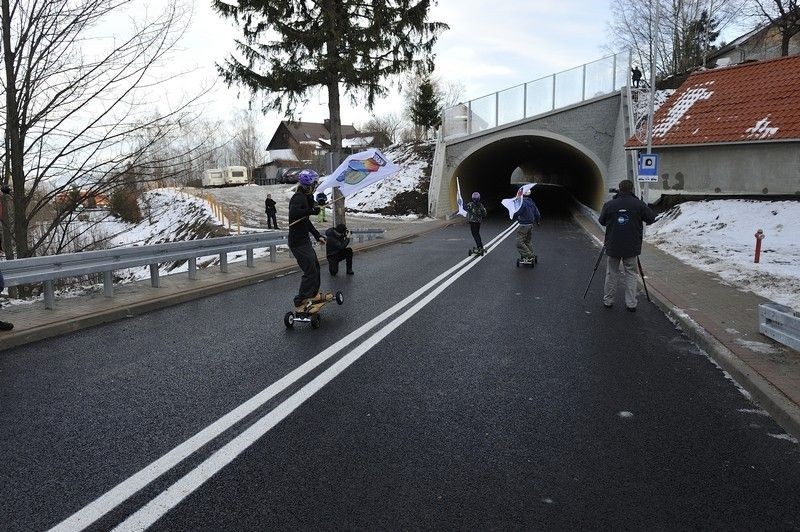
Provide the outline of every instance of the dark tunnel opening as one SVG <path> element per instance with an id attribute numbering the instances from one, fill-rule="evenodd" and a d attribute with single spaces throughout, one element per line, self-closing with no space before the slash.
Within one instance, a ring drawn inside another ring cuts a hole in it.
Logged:
<path id="1" fill-rule="evenodd" d="M 503 199 L 513 197 L 520 186 L 527 183 L 536 183 L 531 195 L 544 216 L 567 216 L 575 200 L 597 209 L 602 205 L 604 194 L 603 177 L 596 163 L 578 148 L 560 140 L 541 136 L 526 135 L 500 139 L 480 148 L 463 160 L 455 170 L 464 200 L 469 201 L 471 194 L 476 191 L 480 193 L 490 217 L 508 216 L 508 211 L 499 203 Z M 453 205 L 455 205 L 456 185 L 454 176 L 451 186 Z"/>

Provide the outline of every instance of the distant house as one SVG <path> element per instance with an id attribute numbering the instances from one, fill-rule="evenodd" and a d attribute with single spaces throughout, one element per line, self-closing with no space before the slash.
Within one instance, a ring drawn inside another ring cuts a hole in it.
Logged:
<path id="1" fill-rule="evenodd" d="M 654 117 L 653 134 L 653 152 L 660 155 L 659 182 L 651 184 L 651 191 L 665 195 L 800 195 L 800 75 L 800 54 L 781 58 L 695 72 L 660 106 Z M 644 144 L 633 136 L 625 145 L 626 149 L 642 149 Z"/>
<path id="2" fill-rule="evenodd" d="M 267 147 L 271 161 L 282 160 L 300 162 L 307 162 L 328 152 L 330 145 L 330 125 L 328 119 L 323 123 L 301 122 L 281 121 Z M 343 138 L 358 133 L 354 126 L 343 124 L 341 127 Z"/>
<path id="3" fill-rule="evenodd" d="M 781 57 L 781 35 L 778 27 L 771 24 L 766 24 L 737 38 L 727 45 L 722 47 L 708 56 L 708 65 L 727 66 L 755 60 L 767 60 Z M 800 53 L 800 34 L 795 34 L 790 40 L 789 55 L 794 55 Z"/>

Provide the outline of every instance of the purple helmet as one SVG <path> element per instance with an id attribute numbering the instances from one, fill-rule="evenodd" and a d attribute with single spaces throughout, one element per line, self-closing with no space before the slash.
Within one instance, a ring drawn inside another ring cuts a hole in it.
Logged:
<path id="1" fill-rule="evenodd" d="M 310 169 L 306 169 L 299 172 L 298 177 L 298 181 L 301 185 L 308 186 L 314 184 L 317 180 L 319 178 L 319 174 L 315 171 Z"/>
<path id="2" fill-rule="evenodd" d="M 473 192 L 471 197 L 473 201 L 480 201 L 481 197 L 479 192 Z"/>

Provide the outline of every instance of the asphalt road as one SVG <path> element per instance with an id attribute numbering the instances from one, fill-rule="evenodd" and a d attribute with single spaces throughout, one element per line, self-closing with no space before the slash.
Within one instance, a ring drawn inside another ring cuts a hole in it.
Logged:
<path id="1" fill-rule="evenodd" d="M 468 226 L 461 224 L 355 256 L 355 277 L 323 275 L 323 288 L 345 290 L 345 306 L 326 306 L 319 331 L 302 324 L 288 331 L 281 322 L 299 282 L 298 274 L 5 352 L 0 362 L 0 530 L 37 530 L 62 524 L 63 528 L 184 530 L 257 529 L 687 529 L 800 529 L 800 448 L 660 312 L 642 297 L 638 313 L 630 314 L 621 303 L 608 311 L 601 304 L 602 269 L 585 301 L 581 298 L 598 250 L 570 219 L 550 217 L 534 236 L 540 263 L 535 269 L 517 268 L 513 233 L 480 259 L 466 257 L 471 243 Z M 483 226 L 486 242 L 509 227 L 507 220 L 492 219 Z"/>

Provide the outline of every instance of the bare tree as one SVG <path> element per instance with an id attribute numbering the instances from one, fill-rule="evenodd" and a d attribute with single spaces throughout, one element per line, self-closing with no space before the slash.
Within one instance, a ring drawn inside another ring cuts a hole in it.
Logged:
<path id="1" fill-rule="evenodd" d="M 611 18 L 608 28 L 611 46 L 614 51 L 625 49 L 631 50 L 634 64 L 641 66 L 643 71 L 649 72 L 651 44 L 657 35 L 658 46 L 654 53 L 658 78 L 666 77 L 700 65 L 691 60 L 694 54 L 688 52 L 685 44 L 694 38 L 693 34 L 705 11 L 709 23 L 703 28 L 705 35 L 702 44 L 701 56 L 704 62 L 713 45 L 709 36 L 712 20 L 718 31 L 743 19 L 742 6 L 746 0 L 654 0 L 660 2 L 660 17 L 658 28 L 654 28 L 655 1 L 643 2 L 639 0 L 611 0 Z"/>
<path id="2" fill-rule="evenodd" d="M 768 23 L 778 29 L 781 39 L 781 56 L 785 56 L 789 55 L 789 47 L 792 37 L 800 33 L 800 2 L 797 0 L 751 0 L 751 8 L 756 16 L 764 23 Z"/>
<path id="3" fill-rule="evenodd" d="M 372 133 L 383 133 L 393 143 L 397 141 L 400 132 L 404 125 L 403 120 L 399 114 L 392 113 L 381 115 L 374 115 L 366 122 L 359 127 L 360 131 Z"/>
<path id="4" fill-rule="evenodd" d="M 236 116 L 232 124 L 233 130 L 232 149 L 237 166 L 238 164 L 249 168 L 253 168 L 261 164 L 264 160 L 266 147 L 262 137 L 258 129 L 258 115 L 250 111 L 240 111 Z"/>
<path id="5" fill-rule="evenodd" d="M 13 244 L 5 246 L 8 258 L 33 256 L 48 247 L 54 250 L 64 249 L 65 228 L 76 214 L 70 209 L 59 209 L 54 216 L 44 215 L 65 192 L 76 189 L 89 196 L 109 192 L 121 183 L 120 175 L 133 173 L 141 180 L 162 178 L 174 172 L 179 156 L 166 150 L 155 150 L 154 145 L 170 142 L 182 121 L 188 119 L 189 100 L 170 111 L 144 119 L 139 118 L 157 105 L 148 99 L 161 81 L 155 70 L 181 36 L 186 21 L 181 18 L 189 11 L 176 0 L 165 0 L 161 11 L 150 17 L 137 0 L 1 0 L 0 20 L 4 67 L 2 86 L 5 98 L 3 112 L 5 139 L 2 161 L 14 192 L 9 226 Z M 115 31 L 113 40 L 99 38 L 97 30 L 118 14 L 131 15 L 127 30 Z"/>

